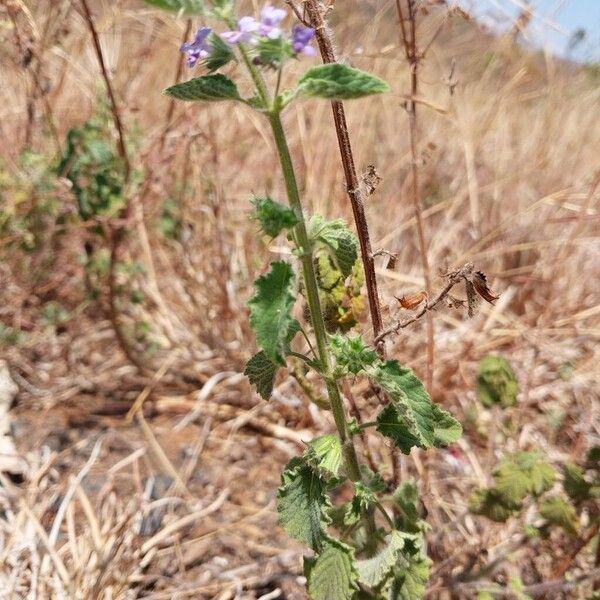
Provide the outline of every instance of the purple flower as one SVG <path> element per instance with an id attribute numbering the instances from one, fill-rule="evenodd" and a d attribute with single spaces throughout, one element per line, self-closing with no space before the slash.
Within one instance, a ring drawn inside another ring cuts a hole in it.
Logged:
<path id="1" fill-rule="evenodd" d="M 247 43 L 253 41 L 254 35 L 260 30 L 260 24 L 254 17 L 248 16 L 238 19 L 238 29 L 234 31 L 224 32 L 221 36 L 224 40 L 230 44 L 237 44 L 241 42 Z"/>
<path id="2" fill-rule="evenodd" d="M 309 45 L 315 34 L 315 30 L 311 28 L 296 24 L 293 28 L 292 33 L 292 44 L 294 51 L 298 54 L 302 53 L 311 56 L 316 54 L 315 49 Z"/>
<path id="3" fill-rule="evenodd" d="M 279 25 L 283 19 L 287 16 L 287 12 L 283 9 L 279 8 L 275 8 L 267 4 L 261 11 L 261 22 L 260 33 L 263 37 L 267 37 L 271 39 L 277 39 L 281 37 L 282 33 Z"/>
<path id="4" fill-rule="evenodd" d="M 187 63 L 190 68 L 195 66 L 199 59 L 204 59 L 209 56 L 211 49 L 207 42 L 208 35 L 212 32 L 211 28 L 203 27 L 197 31 L 194 41 L 190 43 L 185 43 L 181 46 L 180 50 L 185 53 L 188 53 Z"/>

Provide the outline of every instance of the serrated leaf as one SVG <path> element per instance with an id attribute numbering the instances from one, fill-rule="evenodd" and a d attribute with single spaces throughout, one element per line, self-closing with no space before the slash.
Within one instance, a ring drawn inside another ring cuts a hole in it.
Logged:
<path id="1" fill-rule="evenodd" d="M 271 396 L 276 375 L 279 365 L 270 360 L 264 351 L 260 351 L 251 358 L 246 364 L 244 372 L 252 384 L 256 386 L 257 391 L 263 399 L 268 400 Z"/>
<path id="2" fill-rule="evenodd" d="M 539 503 L 539 512 L 542 517 L 552 524 L 561 527 L 565 532 L 574 537 L 578 535 L 578 531 L 579 523 L 575 508 L 560 496 L 547 496 Z"/>
<path id="3" fill-rule="evenodd" d="M 349 276 L 358 257 L 358 241 L 356 237 L 348 228 L 344 221 L 340 219 L 329 221 L 324 220 L 321 216 L 315 215 L 310 219 L 308 227 L 309 235 L 314 241 L 319 241 L 330 249 L 335 262 L 344 277 Z"/>
<path id="4" fill-rule="evenodd" d="M 176 84 L 168 88 L 164 92 L 165 94 L 184 101 L 205 101 L 212 102 L 228 100 L 242 101 L 235 83 L 223 74 L 212 74 L 192 79 L 185 82 Z"/>
<path id="5" fill-rule="evenodd" d="M 292 292 L 294 280 L 294 274 L 291 266 L 286 261 L 279 261 L 271 264 L 270 272 L 258 278 L 255 282 L 256 293 L 249 302 L 250 312 L 250 323 L 256 334 L 257 342 L 269 359 L 278 364 L 285 365 L 283 356 L 287 349 L 289 332 L 295 325 L 296 321 L 290 314 L 296 298 Z"/>
<path id="6" fill-rule="evenodd" d="M 393 440 L 401 451 L 408 454 L 412 447 L 428 448 L 445 446 L 459 439 L 463 428 L 450 414 L 433 404 L 422 383 L 410 369 L 401 367 L 397 361 L 387 361 L 367 370 L 369 377 L 387 393 L 391 401 L 382 411 L 377 418 L 377 430 Z"/>
<path id="7" fill-rule="evenodd" d="M 378 360 L 377 354 L 373 349 L 366 345 L 360 336 L 348 336 L 340 334 L 330 336 L 330 342 L 331 348 L 336 360 L 336 366 L 344 373 L 350 373 L 357 375 L 366 368 L 372 366 Z"/>
<path id="8" fill-rule="evenodd" d="M 327 476 L 337 477 L 341 463 L 342 453 L 341 441 L 337 435 L 327 434 L 316 438 L 308 442 L 305 454 L 305 460 L 314 468 L 318 471 L 324 471 Z"/>
<path id="9" fill-rule="evenodd" d="M 342 100 L 359 98 L 370 95 L 389 91 L 389 85 L 380 78 L 360 70 L 341 64 L 327 64 L 311 68 L 299 79 L 298 90 L 299 95 Z"/>
<path id="10" fill-rule="evenodd" d="M 353 554 L 351 547 L 333 538 L 327 538 L 324 542 L 322 551 L 308 570 L 307 581 L 307 587 L 309 595 L 312 600 L 351 600 L 358 587 L 356 583 L 357 575 Z"/>
<path id="11" fill-rule="evenodd" d="M 545 461 L 538 452 L 519 452 L 505 457 L 494 471 L 495 487 L 507 502 L 520 503 L 529 493 L 538 496 L 551 488 L 555 479 L 555 471 L 551 464 Z"/>
<path id="12" fill-rule="evenodd" d="M 327 514 L 331 507 L 326 494 L 326 481 L 311 467 L 300 458 L 296 457 L 289 461 L 282 475 L 282 483 L 278 491 L 277 503 L 281 526 L 293 538 L 308 545 L 315 550 L 320 550 L 325 534 L 324 529 L 330 520 Z"/>
<path id="13" fill-rule="evenodd" d="M 144 0 L 146 3 L 164 10 L 175 12 L 180 12 L 189 15 L 196 15 L 203 14 L 204 10 L 204 2 L 201 0 Z"/>
<path id="14" fill-rule="evenodd" d="M 419 600 L 423 598 L 425 593 L 426 587 L 429 577 L 429 571 L 431 563 L 430 559 L 425 556 L 419 554 L 407 559 L 404 566 L 398 569 L 398 573 L 388 595 L 389 600 Z"/>
<path id="15" fill-rule="evenodd" d="M 581 501 L 589 499 L 591 490 L 593 486 L 585 478 L 585 472 L 581 467 L 573 463 L 567 463 L 562 466 L 564 479 L 563 482 L 563 486 L 566 493 L 575 500 Z"/>
<path id="16" fill-rule="evenodd" d="M 469 511 L 475 514 L 482 515 L 495 522 L 504 522 L 514 514 L 520 508 L 520 504 L 507 504 L 504 498 L 496 489 L 485 489 L 475 490 L 471 495 L 469 499 Z"/>
<path id="17" fill-rule="evenodd" d="M 418 509 L 418 491 L 415 482 L 411 480 L 406 480 L 401 483 L 393 494 L 392 499 L 395 504 L 400 510 L 401 514 L 397 520 L 397 525 L 399 529 L 415 533 L 420 531 L 420 524 L 421 520 Z"/>
<path id="18" fill-rule="evenodd" d="M 507 408 L 516 404 L 519 390 L 519 386 L 517 378 L 509 362 L 502 357 L 489 355 L 483 358 L 479 363 L 478 367 L 476 389 L 477 397 L 482 404 L 487 407 L 497 405 Z"/>
<path id="19" fill-rule="evenodd" d="M 262 230 L 265 234 L 273 238 L 280 234 L 282 231 L 292 229 L 300 221 L 292 209 L 267 197 L 255 197 L 252 202 L 254 209 L 252 213 L 252 218 L 259 222 Z"/>
<path id="20" fill-rule="evenodd" d="M 379 586 L 391 575 L 398 560 L 398 556 L 404 545 L 405 537 L 400 531 L 392 531 L 389 536 L 385 548 L 372 558 L 364 560 L 357 561 L 356 564 L 360 582 L 372 588 Z"/>

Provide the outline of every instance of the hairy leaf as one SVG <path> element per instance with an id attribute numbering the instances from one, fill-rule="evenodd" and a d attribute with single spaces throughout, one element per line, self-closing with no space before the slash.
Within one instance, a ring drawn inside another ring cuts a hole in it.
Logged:
<path id="1" fill-rule="evenodd" d="M 469 510 L 474 514 L 482 515 L 496 522 L 504 522 L 510 518 L 515 512 L 521 508 L 521 504 L 507 503 L 504 497 L 494 488 L 475 490 L 471 495 L 469 499 Z"/>
<path id="2" fill-rule="evenodd" d="M 385 548 L 372 558 L 356 562 L 360 582 L 372 588 L 379 586 L 392 574 L 394 568 L 397 563 L 399 554 L 404 546 L 405 541 L 405 537 L 400 531 L 392 531 L 389 536 Z"/>
<path id="3" fill-rule="evenodd" d="M 337 477 L 341 463 L 341 453 L 342 449 L 340 440 L 337 435 L 327 434 L 316 438 L 308 442 L 305 454 L 305 459 L 312 467 L 328 476 Z"/>
<path id="4" fill-rule="evenodd" d="M 327 515 L 331 505 L 326 495 L 326 481 L 311 467 L 300 458 L 296 457 L 289 461 L 282 475 L 282 484 L 278 490 L 277 503 L 281 526 L 293 538 L 308 545 L 316 551 L 320 550 L 325 533 L 324 527 L 331 521 Z"/>
<path id="5" fill-rule="evenodd" d="M 555 479 L 555 471 L 551 464 L 545 461 L 538 452 L 518 452 L 505 457 L 494 471 L 495 487 L 507 502 L 520 503 L 529 493 L 538 496 L 551 488 Z"/>
<path id="6" fill-rule="evenodd" d="M 176 84 L 166 89 L 164 93 L 177 99 L 188 101 L 207 101 L 212 102 L 226 100 L 232 100 L 241 101 L 241 98 L 234 82 L 224 75 L 220 74 L 212 74 L 189 80 L 185 82 Z"/>
<path id="7" fill-rule="evenodd" d="M 211 72 L 216 71 L 227 64 L 235 58 L 235 56 L 230 45 L 225 42 L 220 36 L 214 33 L 211 33 L 208 38 L 208 43 L 210 50 L 209 56 L 202 61 L 210 73 Z"/>
<path id="8" fill-rule="evenodd" d="M 429 576 L 429 572 L 431 561 L 421 550 L 414 554 L 405 557 L 401 566 L 396 569 L 396 576 L 388 594 L 389 600 L 421 600 L 424 596 L 426 587 Z"/>
<path id="9" fill-rule="evenodd" d="M 256 294 L 249 302 L 251 315 L 250 323 L 256 334 L 257 342 L 269 359 L 281 365 L 285 365 L 283 357 L 287 349 L 290 330 L 296 326 L 296 321 L 290 314 L 296 298 L 292 292 L 294 277 L 292 267 L 286 261 L 279 261 L 271 264 L 271 271 L 267 274 L 260 277 L 255 281 Z"/>
<path id="10" fill-rule="evenodd" d="M 560 496 L 547 496 L 540 502 L 539 509 L 540 515 L 552 524 L 561 527 L 565 532 L 574 537 L 578 534 L 579 521 L 574 507 Z"/>
<path id="11" fill-rule="evenodd" d="M 419 514 L 418 505 L 419 500 L 417 487 L 414 481 L 410 480 L 406 480 L 400 484 L 392 496 L 393 501 L 400 510 L 401 514 L 397 520 L 397 525 L 401 530 L 415 533 L 421 530 L 421 519 Z"/>
<path id="12" fill-rule="evenodd" d="M 519 387 L 518 381 L 512 367 L 506 359 L 496 356 L 486 356 L 480 361 L 478 366 L 476 390 L 478 399 L 484 406 L 489 407 L 496 405 L 506 408 L 516 404 Z"/>
<path id="13" fill-rule="evenodd" d="M 358 241 L 355 235 L 350 231 L 345 223 L 342 219 L 338 219 L 331 221 L 326 221 L 317 214 L 310 219 L 308 227 L 310 237 L 314 240 L 319 241 L 330 249 L 335 262 L 344 277 L 349 275 L 358 257 Z"/>
<path id="14" fill-rule="evenodd" d="M 351 547 L 337 540 L 328 537 L 324 542 L 322 551 L 307 570 L 307 586 L 309 595 L 312 600 L 351 600 L 357 588 L 357 574 Z"/>
<path id="15" fill-rule="evenodd" d="M 457 441 L 462 433 L 462 428 L 459 422 L 432 402 L 422 383 L 410 369 L 401 367 L 397 361 L 386 361 L 366 370 L 370 378 L 386 391 L 392 401 L 382 410 L 377 419 L 377 430 L 393 440 L 403 453 L 409 454 L 411 448 L 415 446 L 422 448 L 441 447 Z"/>
<path id="16" fill-rule="evenodd" d="M 291 41 L 284 37 L 280 37 L 272 39 L 267 37 L 260 37 L 255 48 L 256 56 L 256 62 L 261 65 L 270 67 L 277 70 L 286 60 L 292 57 L 294 53 Z"/>
<path id="17" fill-rule="evenodd" d="M 252 202 L 254 209 L 251 216 L 260 223 L 261 228 L 265 234 L 273 238 L 280 234 L 282 231 L 292 229 L 300 221 L 292 209 L 267 197 L 255 197 Z"/>
<path id="18" fill-rule="evenodd" d="M 264 351 L 260 351 L 251 358 L 247 363 L 244 372 L 252 384 L 256 386 L 257 391 L 263 399 L 268 400 L 271 396 L 276 375 L 279 365 L 268 358 Z"/>
<path id="19" fill-rule="evenodd" d="M 363 340 L 360 336 L 348 336 L 338 334 L 330 336 L 330 342 L 331 348 L 336 359 L 337 367 L 344 373 L 350 373 L 357 375 L 367 367 L 372 366 L 378 360 L 376 352 L 365 344 Z"/>
<path id="20" fill-rule="evenodd" d="M 204 2 L 201 0 L 145 0 L 146 3 L 168 11 L 178 12 L 182 12 L 183 14 L 194 15 L 202 14 L 204 11 Z"/>
<path id="21" fill-rule="evenodd" d="M 581 467 L 573 463 L 567 463 L 562 466 L 564 478 L 563 485 L 565 491 L 572 499 L 581 501 L 589 499 L 591 490 L 593 486 L 585 478 L 585 472 Z"/>
<path id="22" fill-rule="evenodd" d="M 389 85 L 379 78 L 363 71 L 341 64 L 334 63 L 311 68 L 299 79 L 298 91 L 300 95 L 342 100 L 359 98 L 370 95 L 389 91 Z"/>

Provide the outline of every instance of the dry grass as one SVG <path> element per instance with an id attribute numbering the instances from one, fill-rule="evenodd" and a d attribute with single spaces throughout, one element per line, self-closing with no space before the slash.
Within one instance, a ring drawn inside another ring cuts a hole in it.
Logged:
<path id="1" fill-rule="evenodd" d="M 269 407 L 257 401 L 240 374 L 253 346 L 245 306 L 254 277 L 282 250 L 259 239 L 247 216 L 249 194 L 284 191 L 266 125 L 243 108 L 176 106 L 172 123 L 164 134 L 169 100 L 159 94 L 174 78 L 185 23 L 132 2 L 94 2 L 101 42 L 129 131 L 139 130 L 133 164 L 145 174 L 143 183 L 131 191 L 132 213 L 125 253 L 146 268 L 135 280 L 147 299 L 141 306 L 123 302 L 124 323 L 150 322 L 152 344 L 135 345 L 155 379 L 140 376 L 119 351 L 102 300 L 88 301 L 80 259 L 89 231 L 74 218 L 36 254 L 21 253 L 8 238 L 0 239 L 0 314 L 4 324 L 28 333 L 19 344 L 0 346 L 21 389 L 15 418 L 18 444 L 31 466 L 25 483 L 0 487 L 0 598 L 303 598 L 298 576 L 302 551 L 277 530 L 273 499 L 281 466 L 309 434 L 331 428 L 330 420 L 306 404 L 296 383 L 282 380 Z M 584 69 L 520 50 L 508 40 L 486 36 L 456 17 L 433 45 L 421 74 L 421 174 L 430 264 L 434 273 L 471 261 L 488 274 L 501 297 L 495 307 L 483 305 L 474 320 L 444 308 L 434 313 L 437 355 L 433 396 L 466 423 L 459 461 L 442 452 L 429 456 L 430 494 L 425 500 L 434 534 L 429 544 L 435 563 L 431 597 L 445 598 L 446 577 L 485 548 L 490 559 L 510 550 L 522 530 L 517 519 L 502 527 L 465 515 L 467 491 L 484 483 L 498 456 L 511 449 L 539 447 L 555 462 L 581 455 L 599 439 L 600 327 L 600 143 L 600 88 Z M 1 200 L 7 210 L 21 210 L 37 198 L 18 159 L 24 148 L 50 156 L 71 127 L 90 117 L 104 92 L 85 23 L 68 1 L 29 1 L 30 15 L 14 9 L 14 24 L 6 14 L 20 2 L 2 2 L 0 114 L 3 164 Z M 359 169 L 373 163 L 384 180 L 367 206 L 373 244 L 399 254 L 397 270 L 379 269 L 386 322 L 397 317 L 396 297 L 423 288 L 410 192 L 410 156 L 403 99 L 409 84 L 396 29 L 393 2 L 348 2 L 334 18 L 341 57 L 390 81 L 391 95 L 346 105 Z M 308 101 L 292 107 L 285 119 L 308 208 L 351 220 L 328 104 Z M 491 418 L 474 403 L 476 361 L 491 351 L 510 358 L 523 388 L 518 406 L 510 411 L 513 433 L 505 444 L 477 433 Z M 516 549 L 500 578 L 518 573 L 528 583 L 550 580 L 569 546 L 557 537 Z M 423 323 L 394 338 L 388 353 L 423 374 L 426 362 Z M 155 228 L 167 196 L 179 202 L 185 233 L 181 241 L 165 240 Z M 45 326 L 39 313 L 48 301 L 59 301 L 71 314 L 59 328 Z M 65 216 L 74 214 L 73 199 L 64 185 L 57 190 Z M 582 553 L 573 564 L 573 575 L 591 570 L 592 557 Z M 127 424 L 126 413 L 146 388 L 135 423 Z M 445 83 L 455 59 L 457 85 L 453 96 Z M 405 473 L 416 474 L 423 466 L 418 456 L 404 464 Z M 371 442 L 375 459 L 387 462 L 387 449 Z M 423 39 L 436 29 L 436 13 L 424 23 Z M 589 588 L 581 587 L 552 597 L 579 598 Z M 24 60 L 29 44 L 35 53 L 31 63 Z"/>

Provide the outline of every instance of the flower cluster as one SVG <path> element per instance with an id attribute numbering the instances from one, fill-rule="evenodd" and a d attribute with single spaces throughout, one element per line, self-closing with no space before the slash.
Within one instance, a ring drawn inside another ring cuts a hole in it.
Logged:
<path id="1" fill-rule="evenodd" d="M 281 28 L 281 23 L 287 17 L 287 12 L 283 9 L 267 5 L 261 10 L 260 21 L 251 16 L 241 17 L 237 23 L 237 29 L 230 31 L 223 32 L 220 36 L 224 41 L 231 45 L 243 43 L 253 47 L 259 45 L 266 40 L 280 40 L 288 45 L 291 49 L 291 54 L 295 55 L 302 54 L 310 56 L 315 55 L 315 50 L 310 44 L 315 34 L 314 29 L 297 24 L 293 26 L 291 36 L 287 36 Z M 194 67 L 199 60 L 208 58 L 211 53 L 211 47 L 208 39 L 211 29 L 207 27 L 203 27 L 197 31 L 194 41 L 181 45 L 181 51 L 188 54 L 187 63 L 189 67 Z"/>

